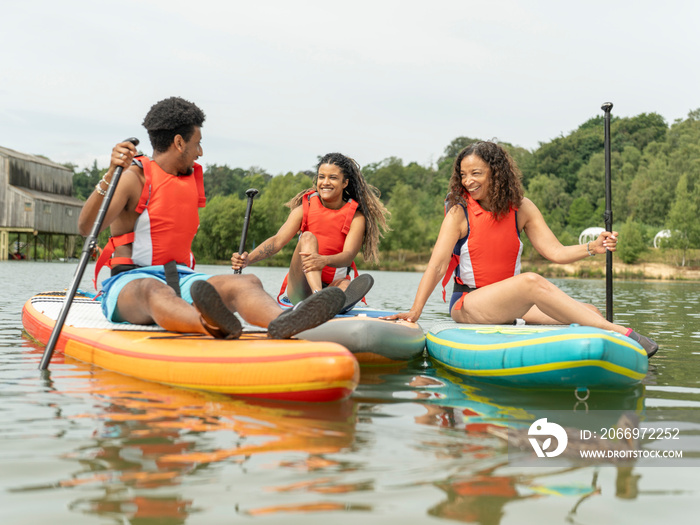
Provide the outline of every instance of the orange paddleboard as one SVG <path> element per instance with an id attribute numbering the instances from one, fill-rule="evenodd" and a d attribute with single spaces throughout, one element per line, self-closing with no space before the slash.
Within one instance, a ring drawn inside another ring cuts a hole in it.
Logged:
<path id="1" fill-rule="evenodd" d="M 266 333 L 244 333 L 239 340 L 220 340 L 196 334 L 180 334 L 163 331 L 157 327 L 128 325 L 109 323 L 102 314 L 99 302 L 87 297 L 76 297 L 73 302 L 56 347 L 66 355 L 103 368 L 141 379 L 175 386 L 237 396 L 296 401 L 332 401 L 349 397 L 359 382 L 359 366 L 354 356 L 341 344 L 293 339 L 283 340 L 268 339 Z M 23 326 L 30 337 L 46 345 L 66 295 L 62 291 L 35 295 L 25 303 L 22 315 Z"/>

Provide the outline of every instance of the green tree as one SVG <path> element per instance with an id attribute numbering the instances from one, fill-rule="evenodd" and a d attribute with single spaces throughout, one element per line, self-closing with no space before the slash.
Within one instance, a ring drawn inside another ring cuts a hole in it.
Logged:
<path id="1" fill-rule="evenodd" d="M 679 249 L 682 255 L 681 266 L 685 266 L 687 253 L 689 249 L 700 245 L 700 224 L 698 221 L 698 209 L 700 201 L 700 192 L 698 186 L 692 194 L 688 187 L 688 174 L 683 174 L 680 179 L 676 189 L 675 200 L 669 212 L 668 219 L 668 228 L 671 232 L 670 243 L 671 247 Z"/>
<path id="2" fill-rule="evenodd" d="M 592 155 L 584 166 L 578 171 L 575 194 L 577 198 L 585 199 L 593 207 L 599 200 L 605 196 L 605 165 L 603 152 L 599 152 Z"/>
<path id="3" fill-rule="evenodd" d="M 594 216 L 594 207 L 589 201 L 589 200 L 583 197 L 578 197 L 572 201 L 567 219 L 570 227 L 576 230 L 581 230 L 594 225 L 600 221 L 600 218 Z"/>
<path id="4" fill-rule="evenodd" d="M 617 119 L 611 126 L 611 146 L 614 151 L 621 152 L 627 147 L 631 146 L 640 151 L 643 151 L 647 145 L 653 142 L 664 142 L 668 130 L 668 126 L 664 118 L 660 115 L 656 113 L 643 113 L 634 117 Z"/>
<path id="5" fill-rule="evenodd" d="M 405 169 L 402 160 L 396 157 L 389 157 L 378 163 L 367 164 L 362 170 L 364 176 L 367 182 L 375 187 L 380 191 L 381 195 L 388 196 L 396 185 L 400 182 L 411 184 L 405 180 Z"/>
<path id="6" fill-rule="evenodd" d="M 213 197 L 217 195 L 229 195 L 236 194 L 240 199 L 245 199 L 245 191 L 250 188 L 254 188 L 262 191 L 263 187 L 273 178 L 265 170 L 259 167 L 252 167 L 246 170 L 241 168 L 231 168 L 226 165 L 220 166 L 215 164 L 207 166 L 204 173 L 204 180 L 205 192 L 208 197 Z"/>
<path id="7" fill-rule="evenodd" d="M 235 195 L 222 196 L 218 194 L 208 201 L 207 206 L 200 210 L 200 227 L 193 244 L 193 252 L 198 259 L 207 261 L 224 260 L 229 259 L 232 253 L 238 250 L 246 207 L 246 203 Z"/>
<path id="8" fill-rule="evenodd" d="M 95 186 L 107 171 L 107 168 L 103 169 L 98 168 L 96 159 L 91 168 L 85 168 L 83 171 L 75 173 L 75 165 L 66 165 L 74 171 L 73 180 L 73 195 L 82 200 L 86 200 L 93 191 Z"/>
<path id="9" fill-rule="evenodd" d="M 527 190 L 526 196 L 532 200 L 538 207 L 542 213 L 545 220 L 554 233 L 558 235 L 563 232 L 572 199 L 571 195 L 566 192 L 566 182 L 552 175 L 537 175 L 531 180 Z"/>
<path id="10" fill-rule="evenodd" d="M 581 125 L 578 130 L 566 136 L 559 137 L 548 143 L 540 143 L 540 147 L 534 152 L 525 180 L 528 181 L 538 174 L 549 174 L 565 181 L 565 188 L 567 192 L 572 193 L 576 185 L 578 172 L 588 161 L 592 155 L 603 151 L 603 128 L 602 117 L 597 117 Z"/>
<path id="11" fill-rule="evenodd" d="M 392 230 L 387 232 L 382 242 L 382 248 L 397 251 L 400 262 L 404 262 L 408 252 L 416 251 L 427 247 L 427 233 L 429 224 L 421 213 L 416 213 L 416 205 L 421 199 L 420 191 L 399 181 L 391 192 L 387 207 L 391 213 L 390 226 Z"/>
<path id="12" fill-rule="evenodd" d="M 620 229 L 620 242 L 616 251 L 621 260 L 627 264 L 634 264 L 647 249 L 647 244 L 644 238 L 644 229 L 642 225 L 632 220 L 629 216 L 626 221 Z"/>
<path id="13" fill-rule="evenodd" d="M 678 177 L 669 167 L 668 160 L 665 155 L 649 157 L 645 156 L 637 175 L 631 183 L 630 190 L 627 200 L 630 214 L 636 221 L 660 227 L 664 223 L 671 205 Z"/>
<path id="14" fill-rule="evenodd" d="M 612 206 L 614 214 L 614 218 L 620 217 L 627 218 L 630 214 L 629 203 L 628 199 L 632 182 L 636 176 L 642 159 L 642 152 L 633 146 L 626 146 L 620 155 L 616 154 L 612 156 L 613 165 L 611 186 L 612 186 Z"/>

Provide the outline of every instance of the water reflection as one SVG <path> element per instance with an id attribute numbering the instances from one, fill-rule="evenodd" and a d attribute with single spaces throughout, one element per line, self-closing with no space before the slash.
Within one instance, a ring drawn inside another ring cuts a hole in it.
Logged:
<path id="1" fill-rule="evenodd" d="M 643 383 L 632 388 L 611 390 L 602 388 L 587 390 L 520 389 L 497 386 L 469 380 L 442 367 L 436 367 L 429 359 L 422 362 L 413 362 L 387 370 L 380 369 L 375 371 L 362 369 L 360 385 L 354 397 L 363 400 L 379 399 L 389 391 L 394 399 L 420 401 L 428 412 L 442 411 L 460 412 L 470 424 L 477 422 L 495 421 L 501 424 L 512 424 L 518 421 L 527 421 L 541 413 L 556 411 L 632 411 L 641 413 L 644 409 L 645 389 Z"/>
<path id="2" fill-rule="evenodd" d="M 593 390 L 584 396 L 579 392 L 517 390 L 470 382 L 426 361 L 419 366 L 408 366 L 385 376 L 380 373 L 361 379 L 360 394 L 383 382 L 392 383 L 391 387 L 400 399 L 409 399 L 423 407 L 425 412 L 414 417 L 415 423 L 440 428 L 451 436 L 459 433 L 459 439 L 450 441 L 434 438 L 421 444 L 426 449 L 433 449 L 440 460 L 450 459 L 455 468 L 448 476 L 431 484 L 444 493 L 445 499 L 427 510 L 429 515 L 468 523 L 499 524 L 507 512 L 506 506 L 523 500 L 552 497 L 563 497 L 572 499 L 568 520 L 573 521 L 580 506 L 588 500 L 601 494 L 597 467 L 572 465 L 561 468 L 521 468 L 514 466 L 505 442 L 497 437 L 505 429 L 526 431 L 533 420 L 556 411 L 570 412 L 574 420 L 581 412 L 602 411 L 609 417 L 630 413 L 642 415 L 644 411 L 644 386 L 618 391 Z M 639 475 L 634 474 L 632 464 L 616 465 L 615 496 L 622 499 L 637 498 Z M 583 486 L 579 479 L 588 472 L 592 483 Z M 579 472 L 574 481 L 567 481 L 567 474 Z M 398 377 L 404 377 L 403 385 L 396 385 Z"/>
<path id="3" fill-rule="evenodd" d="M 158 516 L 162 523 L 184 523 L 188 515 L 196 510 L 195 502 L 180 495 L 182 485 L 198 479 L 214 476 L 222 464 L 237 464 L 242 470 L 254 455 L 285 452 L 301 452 L 301 458 L 295 462 L 281 461 L 279 467 L 312 471 L 331 468 L 336 463 L 323 457 L 352 445 L 355 429 L 355 404 L 348 400 L 336 403 L 288 404 L 237 400 L 218 395 L 180 389 L 142 381 L 86 365 L 66 358 L 81 376 L 80 381 L 71 381 L 59 376 L 60 390 L 52 390 L 62 397 L 79 397 L 88 408 L 82 413 L 56 414 L 56 418 L 90 422 L 94 430 L 90 442 L 62 456 L 80 466 L 68 476 L 50 483 L 16 488 L 14 492 L 91 486 L 103 492 L 99 497 L 77 498 L 69 507 L 78 512 L 103 516 L 120 516 L 132 523 Z M 302 490 L 323 493 L 357 491 L 363 488 L 334 483 L 331 478 L 319 478 L 306 484 L 268 487 L 271 492 Z M 250 515 L 274 513 L 274 506 L 247 510 Z M 285 511 L 309 511 L 313 505 L 304 504 L 286 506 Z M 41 353 L 42 347 L 27 343 L 34 353 Z"/>
<path id="4" fill-rule="evenodd" d="M 564 475 L 577 469 L 562 469 L 534 475 L 530 474 L 503 475 L 498 472 L 505 464 L 474 473 L 467 477 L 457 477 L 435 485 L 445 493 L 447 499 L 427 511 L 431 515 L 467 523 L 477 523 L 485 525 L 498 525 L 507 512 L 506 505 L 523 500 L 555 496 L 572 498 L 573 502 L 568 515 L 568 521 L 572 521 L 580 505 L 590 498 L 601 494 L 601 489 L 598 484 L 597 472 L 593 471 L 591 485 L 559 485 L 555 483 L 548 483 L 548 479 Z"/>

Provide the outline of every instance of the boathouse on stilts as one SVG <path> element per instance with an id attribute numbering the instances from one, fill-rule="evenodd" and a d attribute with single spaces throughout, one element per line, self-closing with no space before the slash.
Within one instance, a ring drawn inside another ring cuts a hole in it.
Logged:
<path id="1" fill-rule="evenodd" d="M 71 257 L 75 249 L 76 236 L 78 235 L 78 217 L 84 202 L 73 196 L 73 171 L 42 157 L 22 153 L 0 146 L 0 260 L 15 259 L 35 259 L 51 260 L 60 257 Z"/>

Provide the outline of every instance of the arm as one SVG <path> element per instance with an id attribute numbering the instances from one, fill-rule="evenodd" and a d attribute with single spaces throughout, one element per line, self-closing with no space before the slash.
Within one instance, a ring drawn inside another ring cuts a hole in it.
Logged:
<path id="1" fill-rule="evenodd" d="M 137 154 L 136 147 L 130 142 L 122 142 L 113 148 L 109 169 L 102 179 L 97 185 L 102 192 L 106 191 L 117 167 L 121 167 L 126 170 L 122 176 L 111 201 L 101 228 L 101 231 L 107 228 L 119 215 L 126 207 L 133 190 L 133 177 L 126 174 L 137 169 L 131 167 L 132 158 Z M 89 235 L 95 221 L 104 198 L 102 194 L 95 189 L 84 204 L 78 222 L 79 233 L 84 236 Z"/>
<path id="2" fill-rule="evenodd" d="M 586 244 L 565 246 L 561 244 L 546 223 L 541 213 L 535 204 L 530 200 L 525 198 L 518 212 L 518 226 L 520 230 L 525 232 L 537 252 L 547 259 L 555 263 L 564 264 L 580 260 L 589 256 L 588 249 L 593 254 L 602 254 L 607 250 L 616 251 L 617 232 L 603 232 L 596 240 Z"/>
<path id="3" fill-rule="evenodd" d="M 361 249 L 365 230 L 366 219 L 361 212 L 356 211 L 351 224 L 350 229 L 344 243 L 343 250 L 337 254 L 323 255 L 316 253 L 304 252 L 300 252 L 302 263 L 302 268 L 305 272 L 314 271 L 320 271 L 326 266 L 337 268 L 341 268 L 350 266 Z"/>
<path id="4" fill-rule="evenodd" d="M 412 322 L 416 322 L 420 316 L 425 305 L 436 286 L 443 278 L 448 267 L 455 244 L 467 232 L 468 224 L 461 206 L 454 206 L 449 211 L 444 219 L 427 267 L 420 281 L 413 305 L 408 313 L 402 313 L 387 317 L 405 319 Z"/>
<path id="5" fill-rule="evenodd" d="M 231 258 L 232 268 L 235 270 L 242 269 L 249 265 L 272 256 L 278 252 L 296 235 L 300 228 L 303 216 L 303 210 L 301 205 L 291 211 L 286 221 L 280 228 L 277 233 L 263 242 L 250 253 L 245 252 L 242 254 L 234 253 Z"/>

